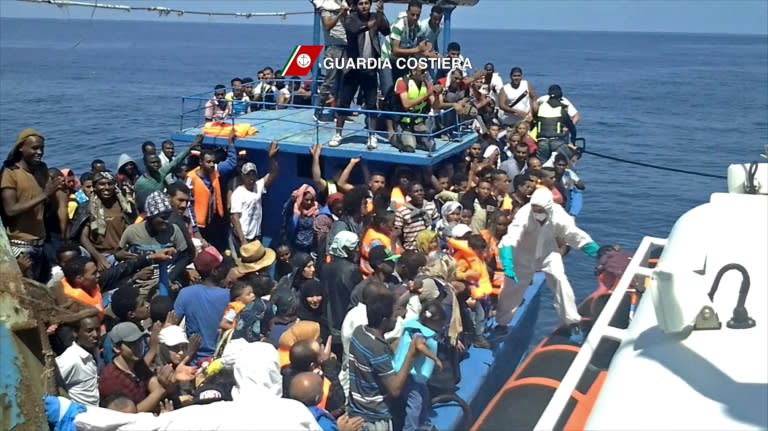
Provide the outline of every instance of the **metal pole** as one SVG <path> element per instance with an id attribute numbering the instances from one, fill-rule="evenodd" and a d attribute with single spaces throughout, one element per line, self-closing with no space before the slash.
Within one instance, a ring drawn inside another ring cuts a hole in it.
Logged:
<path id="1" fill-rule="evenodd" d="M 319 60 L 313 65 L 312 72 L 312 85 L 311 89 L 312 93 L 312 105 L 317 107 L 319 95 L 317 93 L 318 86 Z M 320 13 L 317 9 L 314 14 L 313 35 L 313 45 L 321 45 L 321 17 Z"/>
<path id="2" fill-rule="evenodd" d="M 454 9 L 452 8 L 444 8 L 443 23 L 443 38 L 441 47 L 443 48 L 443 53 L 446 53 L 448 45 L 451 41 L 451 16 Z"/>

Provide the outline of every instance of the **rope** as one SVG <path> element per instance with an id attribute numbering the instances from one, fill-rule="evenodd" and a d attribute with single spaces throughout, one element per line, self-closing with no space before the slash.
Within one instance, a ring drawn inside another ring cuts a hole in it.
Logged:
<path id="1" fill-rule="evenodd" d="M 289 16 L 302 15 L 311 15 L 315 13 L 314 11 L 291 12 L 226 12 L 204 11 L 190 11 L 159 6 L 141 7 L 135 7 L 126 5 L 99 3 L 89 3 L 82 1 L 60 0 L 16 0 L 23 2 L 54 5 L 62 8 L 67 6 L 82 7 L 116 10 L 128 12 L 134 11 L 151 12 L 156 12 L 161 16 L 168 16 L 173 13 L 180 17 L 184 15 L 223 16 L 228 16 L 238 18 L 277 17 L 285 19 Z"/>
<path id="2" fill-rule="evenodd" d="M 680 173 L 704 177 L 723 179 L 727 179 L 727 177 L 725 176 L 705 173 L 681 169 L 661 166 L 640 162 L 615 157 L 593 152 L 585 149 L 583 153 L 606 159 L 628 164 L 650 168 L 672 172 Z"/>

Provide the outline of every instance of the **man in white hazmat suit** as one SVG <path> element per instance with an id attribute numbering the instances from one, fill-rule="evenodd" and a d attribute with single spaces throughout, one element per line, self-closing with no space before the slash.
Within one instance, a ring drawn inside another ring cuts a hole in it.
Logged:
<path id="1" fill-rule="evenodd" d="M 505 276 L 504 286 L 499 296 L 496 320 L 499 325 L 508 325 L 522 300 L 526 289 L 531 283 L 534 273 L 539 269 L 545 273 L 547 284 L 552 291 L 555 298 L 555 307 L 562 321 L 571 326 L 572 342 L 582 342 L 583 338 L 579 324 L 581 317 L 578 311 L 573 290 L 566 276 L 563 261 L 558 247 L 557 238 L 564 240 L 569 246 L 580 249 L 591 257 L 597 257 L 598 246 L 587 233 L 577 227 L 572 217 L 559 205 L 553 203 L 552 193 L 548 189 L 538 188 L 531 196 L 530 202 L 521 208 L 516 214 L 506 233 L 501 240 L 499 254 Z"/>

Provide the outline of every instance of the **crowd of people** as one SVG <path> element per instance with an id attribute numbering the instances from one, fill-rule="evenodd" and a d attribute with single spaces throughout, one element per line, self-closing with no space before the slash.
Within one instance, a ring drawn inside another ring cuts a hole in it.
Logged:
<path id="1" fill-rule="evenodd" d="M 172 141 L 142 143 L 142 168 L 127 154 L 121 155 L 113 172 L 99 158 L 79 177 L 70 169 L 49 168 L 43 161 L 45 138 L 41 132 L 27 128 L 18 135 L 0 173 L 3 223 L 23 275 L 46 286 L 58 308 L 83 317 L 69 324 L 49 325 L 48 332 L 56 357 L 58 384 L 75 406 L 97 406 L 125 413 L 150 412 L 163 416 L 180 409 L 195 412 L 195 406 L 266 398 L 279 412 L 263 425 L 280 422 L 296 429 L 351 430 L 428 429 L 432 391 L 445 390 L 434 382 L 447 380 L 469 347 L 492 348 L 487 335 L 505 331 L 536 271 L 543 271 L 562 321 L 569 326 L 575 344 L 583 339 L 575 298 L 564 269 L 563 256 L 575 247 L 596 258 L 599 247 L 567 211 L 571 189 L 585 187 L 574 171 L 580 154 L 562 140 L 574 136 L 578 113 L 555 86 L 541 99 L 514 67 L 510 84 L 503 84 L 491 66 L 467 79 L 461 71 L 407 71 L 390 77 L 407 110 L 432 97 L 441 107 L 464 111 L 466 91 L 474 91 L 473 112 L 484 124 L 481 135 L 458 163 L 446 162 L 432 170 L 398 166 L 393 172 L 370 171 L 363 159 L 355 158 L 334 178 L 324 178 L 320 163 L 322 144 L 311 147 L 313 181 L 283 197 L 284 207 L 265 212 L 263 198 L 281 177 L 278 142 L 272 142 L 265 153 L 270 171 L 261 173 L 244 150 L 238 151 L 234 128 L 226 148 L 204 147 L 202 135 L 180 153 Z M 388 35 L 381 52 L 390 55 L 436 55 L 442 12 L 436 5 L 427 20 L 419 22 L 421 3 L 413 0 L 396 24 L 383 26 L 383 11 L 369 14 L 370 0 L 359 0 L 352 10 L 342 2 L 324 1 L 320 8 L 326 30 L 326 55 L 349 55 L 351 45 L 370 55 L 370 38 L 350 42 L 351 28 Z M 231 94 L 222 86 L 206 107 L 207 120 L 260 109 L 275 75 L 266 67 L 255 86 L 251 79 L 233 80 Z M 337 99 L 343 108 L 360 88 L 365 101 L 387 77 L 327 75 L 320 92 L 323 103 Z M 448 79 L 446 90 L 413 93 L 409 80 L 422 78 L 427 88 L 434 72 L 437 80 Z M 492 100 L 493 114 L 483 121 L 478 96 Z M 352 185 L 352 173 L 362 168 L 364 183 Z M 278 226 L 276 237 L 265 237 L 265 225 Z M 396 127 L 418 131 L 416 121 Z M 458 44 L 450 44 L 448 55 L 458 55 Z"/>

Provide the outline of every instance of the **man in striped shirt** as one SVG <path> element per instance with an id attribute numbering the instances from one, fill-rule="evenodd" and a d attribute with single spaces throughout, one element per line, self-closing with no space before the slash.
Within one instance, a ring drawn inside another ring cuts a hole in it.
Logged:
<path id="1" fill-rule="evenodd" d="M 384 284 L 368 288 L 372 289 L 371 301 L 367 301 L 366 311 L 368 324 L 359 326 L 354 330 L 349 348 L 350 394 L 348 398 L 348 413 L 350 418 L 361 417 L 365 422 L 363 429 L 371 431 L 392 431 L 392 417 L 385 399 L 387 397 L 398 398 L 406 383 L 409 371 L 416 356 L 427 349 L 424 339 L 416 337 L 409 347 L 404 363 L 399 372 L 395 372 L 392 364 L 393 356 L 388 344 L 383 338 L 383 334 L 393 329 L 397 318 L 394 312 L 395 296 Z"/>
<path id="2" fill-rule="evenodd" d="M 408 188 L 406 202 L 397 208 L 394 224 L 395 228 L 402 230 L 402 244 L 404 249 L 409 250 L 415 250 L 416 246 L 416 238 L 420 231 L 430 229 L 439 219 L 439 214 L 434 203 L 430 201 L 425 200 L 425 191 L 423 186 L 418 183 L 411 183 Z"/>
<path id="3" fill-rule="evenodd" d="M 425 39 L 419 40 L 420 27 L 419 20 L 422 9 L 422 3 L 418 0 L 410 0 L 406 11 L 398 15 L 398 19 L 390 28 L 390 35 L 385 38 L 385 42 L 382 48 L 381 59 L 390 59 L 392 70 L 381 70 L 379 75 L 381 92 L 385 93 L 393 86 L 397 79 L 407 74 L 408 70 L 405 64 L 398 68 L 396 62 L 396 58 L 403 58 L 423 56 L 436 58 L 438 54 L 433 51 L 432 45 Z"/>

